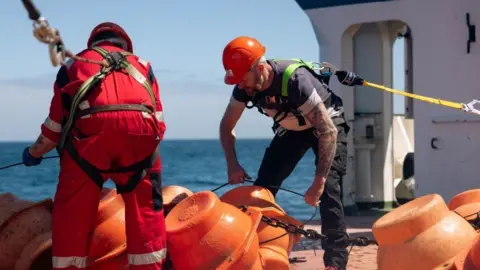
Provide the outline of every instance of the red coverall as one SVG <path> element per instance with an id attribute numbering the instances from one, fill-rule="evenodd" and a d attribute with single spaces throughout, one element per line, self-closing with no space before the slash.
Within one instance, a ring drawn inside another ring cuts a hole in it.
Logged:
<path id="1" fill-rule="evenodd" d="M 103 182 L 110 178 L 117 184 L 117 192 L 122 194 L 125 204 L 125 212 L 127 239 L 127 249 L 130 269 L 161 269 L 166 257 L 166 237 L 161 188 L 161 162 L 159 157 L 153 160 L 149 160 L 151 168 L 145 169 L 135 182 L 127 184 L 134 172 L 110 173 L 98 173 L 96 180 L 77 164 L 69 151 L 63 151 L 60 167 L 59 180 L 54 200 L 52 232 L 53 248 L 53 269 L 85 269 L 87 261 L 87 241 L 89 232 L 93 230 Z M 148 80 L 156 98 L 156 106 L 154 115 L 139 111 L 112 111 L 91 113 L 77 119 L 73 128 L 73 145 L 80 156 L 98 169 L 103 170 L 128 166 L 143 160 L 156 151 L 166 129 L 162 113 L 162 105 L 159 99 L 159 88 L 149 63 L 135 56 L 127 56 L 127 60 Z M 54 95 L 51 102 L 49 116 L 41 126 L 42 134 L 54 142 L 58 142 L 62 129 L 62 120 L 68 112 L 72 96 L 84 81 L 100 70 L 100 65 L 77 61 L 73 61 L 59 70 L 54 87 Z M 98 87 L 92 88 L 78 108 L 82 109 L 111 104 L 142 104 L 152 106 L 150 95 L 140 83 L 126 73 L 116 71 L 109 74 Z M 97 52 L 88 48 L 77 55 L 82 57 L 99 61 L 104 58 Z M 109 51 L 124 51 L 108 43 L 101 43 L 96 46 Z M 131 190 L 121 191 L 120 186 L 129 186 Z"/>

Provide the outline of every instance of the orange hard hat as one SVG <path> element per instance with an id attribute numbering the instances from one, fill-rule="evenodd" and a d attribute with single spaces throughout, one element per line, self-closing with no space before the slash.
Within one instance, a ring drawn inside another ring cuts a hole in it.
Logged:
<path id="1" fill-rule="evenodd" d="M 129 52 L 133 53 L 133 46 L 132 42 L 130 38 L 124 29 L 118 25 L 112 22 L 104 22 L 99 24 L 92 30 L 89 38 L 87 44 L 88 47 L 91 47 L 96 37 L 97 39 L 100 34 L 107 33 L 111 33 L 119 37 L 123 40 L 125 41 L 127 48 L 124 48 Z"/>
<path id="2" fill-rule="evenodd" d="M 240 36 L 229 42 L 224 49 L 223 54 L 223 65 L 226 72 L 224 80 L 226 84 L 231 85 L 240 83 L 256 61 L 258 61 L 265 53 L 266 49 L 259 41 L 254 38 L 246 36 Z"/>

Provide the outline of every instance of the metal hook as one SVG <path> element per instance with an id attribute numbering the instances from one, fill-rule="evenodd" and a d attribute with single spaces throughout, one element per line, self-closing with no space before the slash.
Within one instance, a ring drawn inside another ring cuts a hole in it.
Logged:
<path id="1" fill-rule="evenodd" d="M 463 112 L 464 111 L 468 113 L 477 114 L 475 115 L 480 115 L 480 110 L 477 110 L 475 107 L 476 104 L 480 103 L 480 100 L 472 100 L 472 101 L 466 104 L 462 103 L 463 108 Z"/>

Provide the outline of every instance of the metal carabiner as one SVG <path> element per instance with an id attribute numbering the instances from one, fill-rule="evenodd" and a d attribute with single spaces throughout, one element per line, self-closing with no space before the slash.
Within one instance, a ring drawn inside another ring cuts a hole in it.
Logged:
<path id="1" fill-rule="evenodd" d="M 477 114 L 475 115 L 480 115 L 480 111 L 475 108 L 475 104 L 476 104 L 480 103 L 480 100 L 472 100 L 472 101 L 466 104 L 462 103 L 463 108 L 463 112 L 464 111 L 468 113 Z"/>
<path id="2" fill-rule="evenodd" d="M 331 71 L 326 72 L 325 69 L 329 67 L 322 65 L 322 63 L 316 62 L 311 62 L 313 70 L 318 71 L 319 71 L 320 75 L 325 76 L 330 76 L 334 74 L 331 74 Z"/>
<path id="3" fill-rule="evenodd" d="M 285 135 L 287 131 L 287 129 L 281 126 L 279 126 L 276 130 L 275 132 L 278 137 L 281 137 Z"/>
<path id="4" fill-rule="evenodd" d="M 46 44 L 54 43 L 56 42 L 58 38 L 57 37 L 56 30 L 51 27 L 50 26 L 46 18 L 42 17 L 41 17 L 37 20 L 33 21 L 32 25 L 34 29 L 33 31 L 34 35 L 37 39 L 39 41 Z"/>
<path id="5" fill-rule="evenodd" d="M 320 66 L 320 71 L 321 75 L 326 76 L 331 76 L 335 75 L 338 69 L 333 65 L 327 62 L 322 62 L 318 65 Z M 326 69 L 328 69 L 328 72 L 325 72 Z"/>
<path id="6" fill-rule="evenodd" d="M 51 64 L 55 67 L 59 65 L 64 64 L 67 57 L 62 39 L 60 38 L 58 29 L 52 28 L 49 24 L 46 18 L 41 17 L 33 22 L 33 29 L 34 27 L 33 34 L 37 40 L 43 43 L 48 44 L 48 50 L 51 62 Z"/>

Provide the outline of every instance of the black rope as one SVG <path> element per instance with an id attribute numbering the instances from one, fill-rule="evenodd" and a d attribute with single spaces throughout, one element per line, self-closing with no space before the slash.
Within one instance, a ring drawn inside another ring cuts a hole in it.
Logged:
<path id="1" fill-rule="evenodd" d="M 6 169 L 17 166 L 21 165 L 25 165 L 24 164 L 23 162 L 18 162 L 20 163 L 17 163 L 1 167 L 0 166 L 0 171 Z M 44 157 L 42 160 L 50 159 L 59 158 L 59 156 L 52 156 L 48 157 Z"/>
<path id="2" fill-rule="evenodd" d="M 293 194 L 295 194 L 303 198 L 304 196 L 304 194 L 299 193 L 295 191 L 277 186 L 269 185 L 270 188 L 273 188 L 281 190 L 292 193 Z M 250 180 L 245 180 L 245 182 L 254 183 L 254 181 Z"/>
<path id="3" fill-rule="evenodd" d="M 221 185 L 211 190 L 213 192 L 214 192 L 228 185 L 229 185 L 228 181 L 227 183 Z"/>

